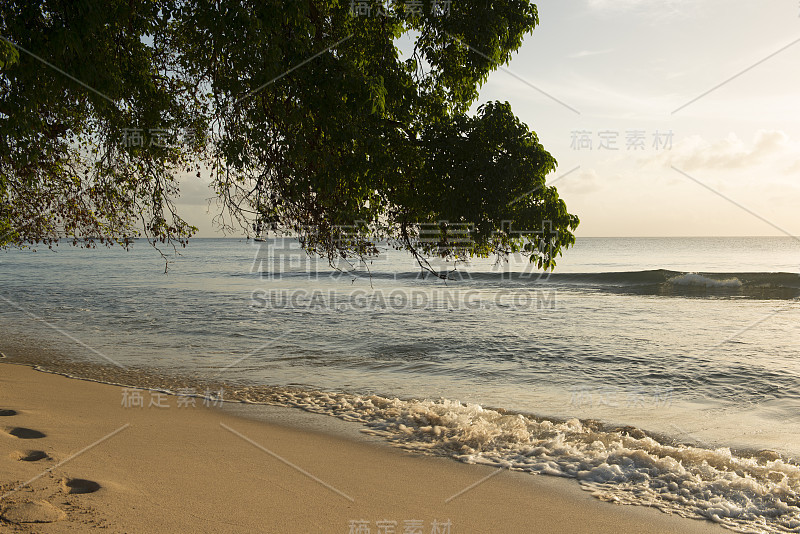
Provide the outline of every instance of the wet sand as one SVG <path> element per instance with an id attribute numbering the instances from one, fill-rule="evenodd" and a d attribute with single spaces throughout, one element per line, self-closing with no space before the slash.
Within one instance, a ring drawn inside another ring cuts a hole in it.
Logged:
<path id="1" fill-rule="evenodd" d="M 0 364 L 0 531 L 53 533 L 86 531 L 125 532 L 413 533 L 550 533 L 697 533 L 730 532 L 709 522 L 675 517 L 647 507 L 623 506 L 600 501 L 581 489 L 576 481 L 463 464 L 447 459 L 413 454 L 358 436 L 358 425 L 341 422 L 315 425 L 313 418 L 327 418 L 292 409 L 268 410 L 239 405 L 215 406 L 214 402 L 141 392 L 143 406 L 130 406 L 133 390 L 41 372 L 24 365 Z"/>

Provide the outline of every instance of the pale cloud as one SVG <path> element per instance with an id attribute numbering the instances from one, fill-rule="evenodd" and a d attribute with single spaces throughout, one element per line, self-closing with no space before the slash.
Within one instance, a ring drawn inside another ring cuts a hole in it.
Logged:
<path id="1" fill-rule="evenodd" d="M 208 206 L 209 199 L 215 198 L 215 194 L 209 183 L 208 179 L 200 178 L 190 174 L 184 174 L 179 181 L 180 193 L 180 203 L 186 205 Z"/>
<path id="2" fill-rule="evenodd" d="M 689 3 L 687 0 L 587 0 L 587 4 L 590 10 L 601 11 L 624 12 L 635 10 L 646 10 L 653 14 L 658 13 L 674 13 L 678 12 L 678 8 Z"/>
<path id="3" fill-rule="evenodd" d="M 582 195 L 595 193 L 599 191 L 603 188 L 603 182 L 596 171 L 593 169 L 581 170 L 567 177 L 555 184 L 559 192 L 563 192 L 571 196 L 578 195 Z"/>
<path id="4" fill-rule="evenodd" d="M 784 172 L 786 174 L 795 174 L 800 173 L 800 158 L 798 158 L 798 159 L 785 169 Z"/>
<path id="5" fill-rule="evenodd" d="M 800 145 L 789 138 L 782 130 L 757 130 L 751 143 L 746 143 L 733 133 L 721 140 L 709 141 L 697 135 L 680 140 L 671 151 L 663 152 L 645 162 L 662 167 L 674 166 L 684 171 L 748 170 L 757 167 L 766 167 L 774 174 L 783 174 L 797 169 L 797 161 L 800 156 Z"/>
<path id="6" fill-rule="evenodd" d="M 590 9 L 597 10 L 626 10 L 646 4 L 651 0 L 588 0 L 587 4 Z"/>
<path id="7" fill-rule="evenodd" d="M 574 59 L 607 54 L 614 51 L 614 49 L 610 48 L 609 49 L 597 50 L 582 50 L 578 52 L 569 55 L 566 57 Z"/>

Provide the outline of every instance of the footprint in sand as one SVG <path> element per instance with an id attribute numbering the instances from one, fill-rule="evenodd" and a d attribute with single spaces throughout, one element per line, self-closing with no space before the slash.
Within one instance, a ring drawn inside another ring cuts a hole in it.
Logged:
<path id="1" fill-rule="evenodd" d="M 38 450 L 27 450 L 25 451 L 15 451 L 10 454 L 11 457 L 19 461 L 32 462 L 50 458 L 44 451 Z"/>
<path id="2" fill-rule="evenodd" d="M 27 501 L 12 503 L 0 507 L 0 519 L 14 524 L 39 523 L 51 523 L 66 519 L 68 514 L 45 500 Z M 65 478 L 61 483 L 72 490 L 67 493 L 84 493 L 96 491 L 100 487 L 96 483 L 78 479 L 69 480 Z M 46 437 L 46 434 L 36 430 L 22 427 L 8 427 L 3 430 L 11 436 L 21 439 L 38 439 Z M 50 458 L 44 451 L 37 450 L 13 451 L 10 456 L 20 461 L 27 461 L 31 462 Z M 0 417 L 17 416 L 18 411 L 10 409 L 0 409 Z M 91 489 L 92 484 L 98 487 Z M 1 352 L 0 357 L 5 357 Z M 73 488 L 78 488 L 77 492 Z"/>
<path id="3" fill-rule="evenodd" d="M 97 492 L 101 487 L 97 482 L 83 479 L 75 479 L 65 478 L 61 480 L 61 485 L 64 492 L 70 494 L 82 494 Z"/>
<path id="4" fill-rule="evenodd" d="M 20 439 L 38 439 L 46 437 L 46 434 L 39 431 L 27 428 L 21 427 L 13 427 L 9 428 L 5 428 L 5 432 L 10 435 L 16 437 Z"/>
<path id="5" fill-rule="evenodd" d="M 49 523 L 64 520 L 67 516 L 65 512 L 46 501 L 23 501 L 25 502 L 12 503 L 2 509 L 0 516 L 5 520 L 15 524 L 28 523 Z"/>
<path id="6" fill-rule="evenodd" d="M 20 461 L 36 461 L 49 458 L 47 454 L 43 451 L 37 450 L 29 450 L 25 451 L 15 451 L 10 454 L 11 457 Z M 21 439 L 36 439 L 45 437 L 45 434 L 35 430 L 18 427 L 5 429 L 8 434 Z M 19 412 L 9 409 L 0 409 L 0 416 L 15 416 Z"/>

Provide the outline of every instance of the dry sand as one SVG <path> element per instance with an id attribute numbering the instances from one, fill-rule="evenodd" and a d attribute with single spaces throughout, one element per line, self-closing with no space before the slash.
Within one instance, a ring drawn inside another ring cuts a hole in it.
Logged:
<path id="1" fill-rule="evenodd" d="M 177 406 L 178 397 L 161 398 L 166 407 L 149 406 L 149 391 L 143 409 L 122 406 L 123 388 L 35 371 L 27 366 L 0 363 L 0 532 L 83 532 L 101 528 L 107 532 L 223 532 L 404 534 L 437 532 L 459 533 L 698 533 L 727 532 L 712 523 L 670 516 L 653 509 L 605 503 L 582 491 L 575 481 L 492 469 L 488 467 L 461 464 L 453 460 L 413 455 L 386 445 L 348 437 L 345 433 L 327 433 L 241 417 L 196 401 L 196 406 Z M 309 414 L 294 410 L 298 420 L 308 421 Z M 395 529 L 379 527 L 382 520 L 396 523 Z"/>

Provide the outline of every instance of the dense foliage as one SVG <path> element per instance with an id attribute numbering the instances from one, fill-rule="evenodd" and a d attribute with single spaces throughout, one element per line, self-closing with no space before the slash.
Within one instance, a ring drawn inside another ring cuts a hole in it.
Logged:
<path id="1" fill-rule="evenodd" d="M 0 162 L 0 244 L 51 243 L 60 238 L 96 238 L 124 244 L 141 230 L 154 241 L 184 241 L 195 230 L 174 212 L 179 176 L 208 169 L 221 206 L 222 225 L 248 228 L 254 221 L 298 235 L 308 249 L 332 258 L 369 254 L 380 239 L 417 254 L 458 258 L 522 252 L 542 267 L 553 266 L 556 254 L 573 243 L 578 220 L 545 180 L 557 163 L 505 102 L 488 102 L 469 115 L 481 85 L 498 65 L 505 63 L 539 21 L 535 6 L 524 0 L 462 0 L 450 3 L 408 0 L 385 4 L 346 1 L 182 0 L 6 0 L 0 8 Z"/>

